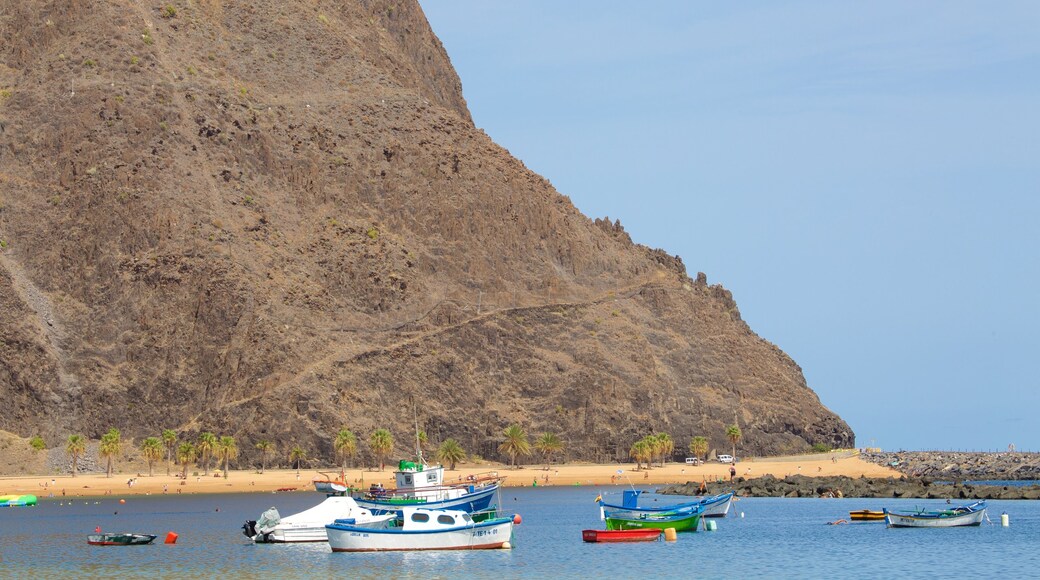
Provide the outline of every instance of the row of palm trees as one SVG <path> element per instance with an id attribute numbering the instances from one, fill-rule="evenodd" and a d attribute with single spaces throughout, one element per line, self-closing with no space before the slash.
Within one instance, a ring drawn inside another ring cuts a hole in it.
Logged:
<path id="1" fill-rule="evenodd" d="M 649 469 L 655 459 L 660 459 L 662 467 L 666 458 L 672 455 L 674 448 L 674 443 L 669 435 L 665 433 L 659 433 L 646 436 L 634 443 L 630 449 L 630 456 L 638 462 L 636 469 L 640 469 L 644 462 Z M 689 449 L 692 455 L 699 458 L 705 458 L 709 450 L 709 439 L 704 436 L 695 436 L 690 440 Z M 732 456 L 736 457 L 735 448 L 736 444 L 743 435 L 738 425 L 734 424 L 726 427 L 726 436 L 732 446 Z"/>
<path id="2" fill-rule="evenodd" d="M 224 478 L 227 478 L 228 466 L 229 462 L 237 457 L 239 452 L 235 438 L 230 436 L 218 436 L 210 432 L 202 432 L 194 443 L 186 441 L 180 443 L 176 431 L 167 428 L 157 437 L 147 437 L 141 442 L 140 449 L 149 466 L 149 476 L 153 475 L 154 463 L 166 456 L 167 474 L 169 476 L 171 462 L 175 457 L 178 464 L 182 466 L 182 477 L 186 477 L 188 465 L 199 460 L 204 470 L 204 475 L 208 475 L 210 460 L 214 455 L 223 463 Z M 111 477 L 113 460 L 122 450 L 123 445 L 120 430 L 112 428 L 101 437 L 98 448 L 99 456 L 106 460 L 106 476 Z M 67 437 L 65 450 L 72 457 L 72 476 L 76 477 L 79 460 L 87 450 L 87 439 L 77 433 Z"/>
<path id="3" fill-rule="evenodd" d="M 171 474 L 171 464 L 181 465 L 181 477 L 186 477 L 188 466 L 197 461 L 203 469 L 203 475 L 208 475 L 211 459 L 215 456 L 223 466 L 223 474 L 227 479 L 229 462 L 239 456 L 239 450 L 235 437 L 219 436 L 211 432 L 200 433 L 195 441 L 180 441 L 177 432 L 171 429 L 164 429 L 159 436 L 146 437 L 140 444 L 141 453 L 148 463 L 149 476 L 154 475 L 154 464 L 165 457 L 167 475 Z M 504 440 L 499 446 L 499 451 L 509 457 L 511 466 L 517 466 L 517 459 L 531 455 L 532 446 L 524 429 L 519 424 L 512 424 L 503 430 Z M 333 438 L 333 446 L 344 472 L 359 450 L 358 437 L 349 429 L 341 428 Z M 373 431 L 369 438 L 368 443 L 382 471 L 394 448 L 394 437 L 388 429 L 381 428 Z M 113 428 L 101 437 L 98 449 L 99 456 L 106 460 L 106 476 L 111 477 L 113 460 L 122 451 L 123 445 L 120 430 Z M 437 460 L 450 465 L 453 471 L 458 463 L 466 460 L 467 454 L 457 439 L 449 438 L 441 443 L 436 452 Z M 534 443 L 533 449 L 541 453 L 548 467 L 553 457 L 564 450 L 564 442 L 553 432 L 543 432 Z M 81 435 L 75 433 L 67 438 L 65 448 L 72 459 L 72 476 L 76 476 L 79 461 L 86 452 L 88 440 Z M 261 474 L 265 471 L 268 456 L 276 452 L 276 445 L 268 439 L 260 439 L 253 445 L 261 454 Z M 288 453 L 289 462 L 299 471 L 308 454 L 301 446 L 295 444 Z M 429 444 L 425 432 L 419 431 L 416 437 L 421 450 Z"/>

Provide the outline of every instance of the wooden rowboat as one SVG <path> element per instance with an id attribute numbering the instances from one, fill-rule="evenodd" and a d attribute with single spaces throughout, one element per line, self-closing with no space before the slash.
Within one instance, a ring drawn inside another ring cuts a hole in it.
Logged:
<path id="1" fill-rule="evenodd" d="M 886 514 L 882 511 L 865 510 L 851 511 L 849 513 L 851 521 L 879 521 L 884 520 Z"/>
<path id="2" fill-rule="evenodd" d="M 659 540 L 662 530 L 656 529 L 632 529 L 630 530 L 582 530 L 582 538 L 584 542 L 595 543 L 643 542 Z"/>

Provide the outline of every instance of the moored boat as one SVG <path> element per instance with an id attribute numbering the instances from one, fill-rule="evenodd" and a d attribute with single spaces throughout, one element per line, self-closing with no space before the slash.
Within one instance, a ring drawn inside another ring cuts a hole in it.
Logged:
<path id="1" fill-rule="evenodd" d="M 979 501 L 972 504 L 944 510 L 919 510 L 915 512 L 897 513 L 884 509 L 885 520 L 888 527 L 899 528 L 934 528 L 972 526 L 979 526 L 986 515 L 986 501 Z"/>
<path id="2" fill-rule="evenodd" d="M 25 507 L 37 505 L 37 496 L 30 494 L 25 495 L 0 495 L 0 507 Z"/>
<path id="3" fill-rule="evenodd" d="M 714 517 L 724 517 L 728 514 L 735 492 L 730 492 L 702 498 L 695 501 L 656 507 L 639 507 L 638 502 L 638 497 L 643 490 L 624 490 L 622 504 L 618 505 L 606 503 L 601 498 L 597 500 L 602 509 L 623 510 L 650 513 L 666 513 L 670 512 L 679 513 L 700 510 L 702 518 Z"/>
<path id="4" fill-rule="evenodd" d="M 496 493 L 504 477 L 499 477 L 496 472 L 478 476 L 471 476 L 466 480 L 453 484 L 444 482 L 444 467 L 427 465 L 421 461 L 401 461 L 395 473 L 395 488 L 370 487 L 367 492 L 355 494 L 354 498 L 360 507 L 371 510 L 373 514 L 395 513 L 406 506 L 419 506 L 429 509 L 440 509 L 461 510 L 469 513 L 484 512 L 494 507 L 493 502 Z"/>
<path id="5" fill-rule="evenodd" d="M 664 530 L 650 529 L 612 530 L 594 530 L 590 529 L 582 531 L 582 538 L 584 542 L 595 543 L 645 542 L 658 540 Z"/>
<path id="6" fill-rule="evenodd" d="M 257 521 L 247 521 L 243 526 L 243 533 L 255 542 L 264 543 L 322 542 L 327 540 L 326 530 L 325 526 L 339 519 L 350 519 L 358 523 L 372 526 L 389 525 L 394 518 L 394 514 L 375 515 L 370 510 L 362 508 L 350 497 L 334 495 L 328 497 L 318 505 L 293 515 L 282 518 L 275 507 L 266 510 Z"/>
<path id="7" fill-rule="evenodd" d="M 382 528 L 374 528 L 348 521 L 340 520 L 326 526 L 329 545 L 333 552 L 399 551 L 428 550 L 467 550 L 507 548 L 511 547 L 512 526 L 520 517 L 506 518 L 495 518 L 479 522 L 474 521 L 467 512 L 456 510 L 438 510 L 408 506 L 401 510 L 400 525 Z"/>
<path id="8" fill-rule="evenodd" d="M 149 534 L 127 533 L 100 533 L 88 535 L 87 543 L 90 545 L 109 546 L 126 545 L 146 545 L 152 543 L 157 536 Z"/>
<path id="9" fill-rule="evenodd" d="M 875 511 L 864 509 L 863 510 L 851 511 L 849 513 L 850 519 L 853 521 L 880 521 L 885 519 L 885 515 L 884 511 Z"/>
<path id="10" fill-rule="evenodd" d="M 345 478 L 342 474 L 336 479 L 324 472 L 318 472 L 324 477 L 320 478 L 315 477 L 312 481 L 316 491 L 328 494 L 343 494 L 349 490 L 349 485 L 346 483 Z"/>
<path id="11" fill-rule="evenodd" d="M 610 530 L 654 529 L 661 530 L 669 528 L 674 528 L 676 532 L 691 531 L 696 531 L 701 518 L 701 511 L 651 513 L 622 510 L 605 512 L 606 528 Z"/>

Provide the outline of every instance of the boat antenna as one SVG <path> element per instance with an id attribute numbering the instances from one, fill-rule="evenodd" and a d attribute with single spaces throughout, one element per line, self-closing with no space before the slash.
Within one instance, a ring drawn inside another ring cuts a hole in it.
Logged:
<path id="1" fill-rule="evenodd" d="M 425 465 L 420 444 L 419 431 L 417 419 L 417 410 L 415 400 L 412 396 L 413 410 L 413 415 L 415 426 L 416 450 L 416 455 L 419 465 Z"/>

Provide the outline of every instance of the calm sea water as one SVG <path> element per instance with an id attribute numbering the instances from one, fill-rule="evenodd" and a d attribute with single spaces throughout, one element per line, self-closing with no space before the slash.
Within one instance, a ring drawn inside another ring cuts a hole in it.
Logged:
<path id="1" fill-rule="evenodd" d="M 504 512 L 521 514 L 524 523 L 515 529 L 513 550 L 363 554 L 332 553 L 326 544 L 284 545 L 253 545 L 241 534 L 240 525 L 274 504 L 286 516 L 321 502 L 320 494 L 310 493 L 131 497 L 121 506 L 116 498 L 70 501 L 45 500 L 37 507 L 0 509 L 0 577 L 37 578 L 214 578 L 218 577 L 289 578 L 593 578 L 767 577 L 832 578 L 1036 577 L 1040 562 L 1040 501 L 991 501 L 989 513 L 994 524 L 980 527 L 936 530 L 890 529 L 879 523 L 825 525 L 857 509 L 944 507 L 944 502 L 927 500 L 808 499 L 746 498 L 736 502 L 729 518 L 718 520 L 718 531 L 680 534 L 677 542 L 621 545 L 584 544 L 581 540 L 581 529 L 602 527 L 594 500 L 599 488 L 511 488 L 502 492 Z M 178 544 L 123 547 L 88 547 L 86 537 L 98 524 L 106 531 L 130 531 L 159 534 L 158 543 L 169 530 L 179 534 Z M 643 502 L 674 503 L 683 498 L 647 495 Z M 1011 526 L 1003 529 L 999 524 L 1001 511 L 1009 514 Z M 619 500 L 621 487 L 610 487 L 606 497 Z"/>

